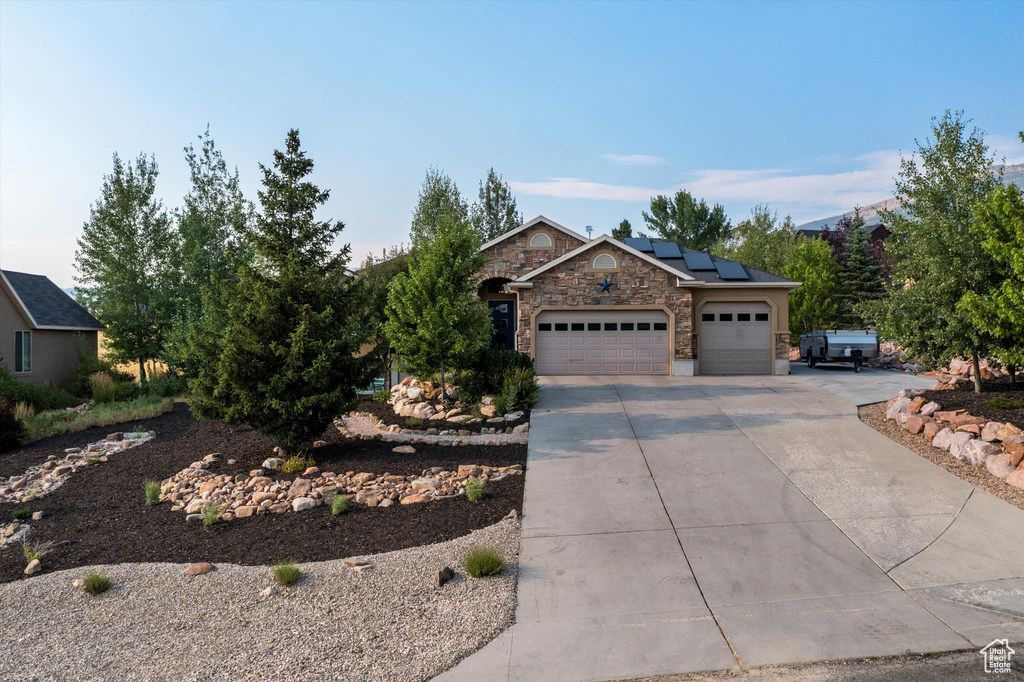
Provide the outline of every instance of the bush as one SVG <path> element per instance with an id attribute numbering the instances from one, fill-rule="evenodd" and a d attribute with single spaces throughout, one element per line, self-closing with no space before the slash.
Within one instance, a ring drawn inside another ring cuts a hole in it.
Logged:
<path id="1" fill-rule="evenodd" d="M 134 381 L 134 376 L 128 373 L 118 371 L 110 360 L 104 359 L 86 351 L 84 345 L 80 345 L 77 349 L 79 360 L 75 374 L 63 383 L 62 388 L 73 396 L 84 399 L 91 397 L 92 392 L 89 381 L 91 376 L 97 373 L 103 373 L 108 375 L 116 382 L 129 383 Z"/>
<path id="2" fill-rule="evenodd" d="M 103 373 L 97 372 L 89 377 L 89 384 L 92 398 L 96 404 L 100 404 L 112 402 L 115 400 L 117 388 L 114 379 L 108 375 Z"/>
<path id="3" fill-rule="evenodd" d="M 315 461 L 311 458 L 307 458 L 295 455 L 289 458 L 284 462 L 281 468 L 281 472 L 286 474 L 303 472 L 308 468 L 316 465 Z"/>
<path id="4" fill-rule="evenodd" d="M 14 449 L 20 446 L 22 438 L 26 436 L 26 430 L 24 424 L 15 416 L 15 412 L 6 401 L 0 400 L 0 453 Z"/>
<path id="5" fill-rule="evenodd" d="M 468 404 L 478 403 L 484 394 L 496 394 L 503 391 L 506 373 L 520 369 L 534 371 L 534 360 L 530 355 L 516 350 L 500 349 L 485 349 L 473 364 L 456 375 L 454 382 L 460 389 L 459 399 Z"/>
<path id="6" fill-rule="evenodd" d="M 26 402 L 19 402 L 14 409 L 14 417 L 24 424 L 28 423 L 36 416 L 36 409 Z"/>
<path id="7" fill-rule="evenodd" d="M 86 464 L 90 466 L 94 466 L 99 464 L 103 461 L 99 458 L 95 457 L 91 457 L 86 460 Z"/>
<path id="8" fill-rule="evenodd" d="M 98 573 L 89 573 L 84 579 L 84 588 L 87 593 L 94 596 L 102 593 L 108 590 L 111 584 L 110 580 L 105 575 Z"/>
<path id="9" fill-rule="evenodd" d="M 372 397 L 375 402 L 382 403 L 386 403 L 390 400 L 391 396 L 391 392 L 387 390 L 381 390 L 373 393 Z"/>
<path id="10" fill-rule="evenodd" d="M 483 498 L 485 491 L 485 486 L 483 482 L 476 478 L 469 478 L 465 484 L 466 495 L 469 500 L 475 502 Z"/>
<path id="11" fill-rule="evenodd" d="M 464 562 L 467 573 L 475 578 L 494 575 L 501 573 L 504 569 L 504 562 L 500 554 L 493 548 L 480 546 L 476 546 L 469 549 L 465 556 Z"/>
<path id="12" fill-rule="evenodd" d="M 168 398 L 182 395 L 186 393 L 186 383 L 184 379 L 174 374 L 166 374 L 156 378 L 150 379 L 145 386 L 145 390 L 139 392 L 145 395 Z"/>
<path id="13" fill-rule="evenodd" d="M 55 544 L 51 541 L 39 542 L 33 543 L 23 542 L 23 554 L 27 564 L 35 560 L 41 560 L 50 550 Z"/>
<path id="14" fill-rule="evenodd" d="M 155 505 L 159 503 L 161 491 L 161 483 L 158 481 L 151 480 L 144 483 L 145 496 L 147 505 Z"/>
<path id="15" fill-rule="evenodd" d="M 80 402 L 68 393 L 49 386 L 43 386 L 18 380 L 4 367 L 0 366 L 0 399 L 12 405 L 24 402 L 30 405 L 38 412 L 75 406 Z"/>
<path id="16" fill-rule="evenodd" d="M 420 418 L 412 417 L 408 417 L 406 421 L 408 427 L 415 427 L 420 426 L 424 423 Z"/>
<path id="17" fill-rule="evenodd" d="M 12 512 L 12 519 L 17 520 L 26 520 L 31 518 L 32 512 L 31 507 L 25 507 Z"/>
<path id="18" fill-rule="evenodd" d="M 515 410 L 532 408 L 539 401 L 539 385 L 537 384 L 535 370 L 527 368 L 519 368 L 508 371 L 505 375 L 501 392 L 495 399 L 494 404 L 499 414 L 506 414 Z"/>
<path id="19" fill-rule="evenodd" d="M 301 575 L 301 571 L 297 565 L 293 563 L 288 562 L 279 564 L 273 566 L 273 572 L 278 584 L 284 587 L 288 587 L 294 584 L 298 580 Z"/>
<path id="20" fill-rule="evenodd" d="M 349 511 L 349 498 L 341 494 L 337 494 L 334 498 L 331 504 L 331 510 L 333 515 L 340 515 Z"/>
<path id="21" fill-rule="evenodd" d="M 210 526 L 216 523 L 220 520 L 220 516 L 221 506 L 209 501 L 204 507 L 202 513 L 204 526 Z"/>
<path id="22" fill-rule="evenodd" d="M 1020 409 L 1022 405 L 1021 401 L 1016 399 L 1010 398 L 1002 394 L 999 394 L 992 397 L 987 403 L 990 408 L 1003 410 Z"/>

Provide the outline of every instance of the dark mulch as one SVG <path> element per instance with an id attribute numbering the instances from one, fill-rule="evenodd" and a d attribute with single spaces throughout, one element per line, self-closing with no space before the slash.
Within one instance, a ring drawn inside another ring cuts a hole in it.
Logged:
<path id="1" fill-rule="evenodd" d="M 975 467 L 955 458 L 946 451 L 932 446 L 923 435 L 914 435 L 898 425 L 895 421 L 884 419 L 885 403 L 876 403 L 859 407 L 858 411 L 861 421 L 893 441 L 914 452 L 962 479 L 990 493 L 1019 508 L 1024 509 L 1024 491 L 1011 486 L 989 473 L 985 467 Z M 947 395 L 955 391 L 939 391 Z"/>
<path id="2" fill-rule="evenodd" d="M 423 421 L 418 424 L 408 425 L 408 418 L 395 414 L 392 404 L 386 403 L 378 403 L 369 398 L 363 398 L 357 407 L 358 411 L 368 413 L 373 415 L 388 425 L 396 424 L 403 428 L 422 430 L 429 428 L 467 430 L 473 433 L 479 433 L 482 427 L 492 428 L 496 425 L 483 422 L 474 424 L 459 424 L 440 421 Z M 514 427 L 527 422 L 529 418 L 528 411 L 521 419 L 504 423 L 506 427 Z"/>
<path id="3" fill-rule="evenodd" d="M 521 510 L 525 476 L 511 476 L 488 486 L 488 496 L 476 504 L 463 498 L 382 509 L 355 505 L 350 513 L 335 517 L 326 506 L 299 513 L 273 514 L 219 523 L 207 529 L 200 524 L 186 524 L 184 512 L 171 512 L 167 503 L 152 507 L 144 505 L 143 481 L 165 479 L 207 454 L 219 451 L 223 456 L 216 473 L 247 473 L 272 454 L 272 442 L 248 427 L 229 427 L 219 422 L 197 421 L 181 403 L 169 413 L 153 419 L 101 429 L 102 434 L 85 432 L 38 441 L 0 458 L 21 471 L 66 447 L 80 446 L 116 430 L 154 430 L 156 440 L 112 456 L 107 463 L 79 470 L 58 490 L 30 503 L 32 510 L 46 512 L 42 520 L 31 522 L 31 540 L 60 542 L 44 559 L 44 571 L 52 571 L 92 564 L 136 562 L 225 562 L 256 565 L 286 560 L 312 561 L 383 552 L 448 540 L 495 523 L 512 509 Z M 323 436 L 329 444 L 310 452 L 323 471 L 417 474 L 434 465 L 449 469 L 468 463 L 501 466 L 526 463 L 526 445 L 458 446 L 416 445 L 417 453 L 403 456 L 392 452 L 393 443 L 343 439 L 333 426 Z M 0 549 L 0 583 L 22 578 L 25 564 L 20 545 Z M 20 504 L 0 504 L 0 521 L 5 522 Z M 225 464 L 229 457 L 238 460 L 235 466 Z"/>
<path id="4" fill-rule="evenodd" d="M 1010 422 L 1024 429 L 1024 377 L 1019 377 L 1016 384 L 1010 383 L 1009 378 L 1002 378 L 998 380 L 982 383 L 983 393 L 975 394 L 973 382 L 961 385 L 954 389 L 935 391 L 927 391 L 923 395 L 926 399 L 934 401 L 941 405 L 943 410 L 966 410 L 972 415 L 1000 422 Z M 998 394 L 1002 394 L 1007 397 L 1022 402 L 1022 407 L 1018 409 L 996 409 L 988 406 L 988 401 Z"/>

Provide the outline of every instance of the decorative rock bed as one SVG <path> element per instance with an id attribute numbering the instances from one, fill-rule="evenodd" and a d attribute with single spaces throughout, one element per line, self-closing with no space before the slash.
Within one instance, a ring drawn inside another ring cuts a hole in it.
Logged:
<path id="1" fill-rule="evenodd" d="M 921 435 L 933 446 L 949 452 L 952 456 L 972 466 L 985 467 L 989 473 L 1015 488 L 1024 489 L 1024 430 L 1009 422 L 1004 423 L 970 415 L 965 410 L 943 411 L 939 403 L 920 397 L 921 391 L 908 388 L 887 403 L 885 419 L 894 421 L 912 434 Z"/>
<path id="2" fill-rule="evenodd" d="M 429 428 L 422 430 L 403 429 L 394 424 L 389 425 L 369 413 L 354 412 L 335 421 L 335 425 L 343 436 L 367 440 L 382 440 L 390 442 L 417 443 L 435 443 L 454 446 L 467 445 L 492 445 L 508 443 L 528 443 L 529 422 L 513 427 L 484 427 L 478 435 L 465 430 Z M 521 413 L 512 413 L 509 422 L 522 417 Z"/>
<path id="3" fill-rule="evenodd" d="M 202 462 L 197 462 L 162 482 L 160 499 L 172 502 L 172 511 L 185 511 L 188 521 L 202 521 L 204 509 L 211 503 L 220 506 L 219 517 L 223 520 L 273 513 L 298 512 L 331 503 L 336 495 L 344 495 L 356 503 L 374 507 L 389 507 L 396 504 L 413 504 L 465 495 L 465 482 L 473 477 L 483 482 L 496 481 L 510 475 L 522 475 L 522 466 L 496 467 L 473 465 L 460 465 L 457 471 L 447 471 L 437 467 L 424 470 L 421 476 L 407 476 L 349 471 L 342 474 L 321 471 L 316 467 L 311 467 L 291 482 L 276 480 L 269 475 L 267 469 L 255 469 L 247 476 L 218 475 L 209 470 L 210 465 L 218 461 L 218 455 L 207 455 Z M 279 466 L 280 459 L 264 461 L 265 467 Z"/>

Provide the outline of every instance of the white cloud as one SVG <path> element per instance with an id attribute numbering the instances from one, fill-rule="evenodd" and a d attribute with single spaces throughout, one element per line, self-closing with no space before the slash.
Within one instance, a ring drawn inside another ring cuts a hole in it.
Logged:
<path id="1" fill-rule="evenodd" d="M 1002 164 L 1005 156 L 1005 163 L 1009 165 L 1024 164 L 1024 145 L 1017 136 L 1008 137 L 1000 135 L 989 135 L 984 139 L 990 148 L 990 152 L 995 156 L 995 160 L 997 164 Z"/>
<path id="2" fill-rule="evenodd" d="M 633 155 L 623 155 L 607 153 L 602 155 L 602 158 L 624 165 L 663 165 L 668 164 L 668 160 L 655 156 L 635 154 Z"/>

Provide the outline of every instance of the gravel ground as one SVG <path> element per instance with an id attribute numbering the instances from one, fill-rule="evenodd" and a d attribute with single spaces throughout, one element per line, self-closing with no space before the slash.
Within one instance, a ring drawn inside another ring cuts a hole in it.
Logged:
<path id="1" fill-rule="evenodd" d="M 913 435 L 901 427 L 894 421 L 884 419 L 886 403 L 876 403 L 860 407 L 858 411 L 861 421 L 900 445 L 916 453 L 964 480 L 1019 508 L 1024 510 L 1024 491 L 1008 485 L 988 472 L 985 467 L 975 467 L 957 459 L 942 449 L 933 447 L 922 435 Z"/>
<path id="2" fill-rule="evenodd" d="M 420 442 L 433 443 L 444 442 L 451 443 L 458 439 L 462 444 L 481 445 L 489 443 L 508 444 L 528 444 L 528 434 L 502 434 L 459 436 L 428 436 L 417 434 L 405 434 L 388 432 L 378 428 L 372 416 L 357 414 L 342 417 L 345 427 L 355 436 L 371 436 L 380 435 L 382 440 L 387 442 L 404 443 Z"/>
<path id="3" fill-rule="evenodd" d="M 303 564 L 300 582 L 264 599 L 258 593 L 274 583 L 270 568 L 221 564 L 210 574 L 193 577 L 183 574 L 184 564 L 127 564 L 86 567 L 42 575 L 0 587 L 0 680 L 234 680 L 273 679 L 296 680 L 426 680 L 450 667 L 495 637 L 513 621 L 520 525 L 511 518 L 455 540 L 366 557 L 374 568 L 358 573 L 339 560 Z M 461 558 L 469 545 L 491 545 L 501 552 L 510 566 L 501 575 L 477 580 L 464 575 Z M 93 570 L 105 573 L 114 583 L 108 592 L 92 598 L 71 583 Z M 458 575 L 442 588 L 435 587 L 435 573 L 445 564 L 455 569 Z"/>

